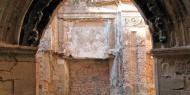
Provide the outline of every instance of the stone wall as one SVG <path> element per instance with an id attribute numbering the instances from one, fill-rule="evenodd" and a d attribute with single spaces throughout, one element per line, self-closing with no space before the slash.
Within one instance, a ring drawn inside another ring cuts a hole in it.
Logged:
<path id="1" fill-rule="evenodd" d="M 40 89 L 39 93 L 40 95 L 53 94 L 57 94 L 72 95 L 80 93 L 84 93 L 80 95 L 96 94 L 100 93 L 106 95 L 110 94 L 109 85 L 109 78 L 110 74 L 109 65 L 110 61 L 103 61 L 111 57 L 112 57 L 112 51 L 108 51 L 114 48 L 114 36 L 115 31 L 113 26 L 115 22 L 114 18 L 113 18 L 115 14 L 111 14 L 109 18 L 99 18 L 93 15 L 102 15 L 100 14 L 92 14 L 88 17 L 86 16 L 90 14 L 83 15 L 77 14 L 68 15 L 70 14 L 65 14 L 60 13 L 51 23 L 47 28 L 45 33 L 41 41 L 37 55 L 37 61 L 39 65 L 39 75 L 40 79 L 39 85 Z M 98 76 L 98 79 L 93 80 L 94 76 Z M 85 91 L 83 91 L 87 89 L 91 90 L 85 93 Z M 86 80 L 83 78 L 87 78 L 87 83 L 83 82 Z M 92 81 L 96 82 L 96 85 L 91 83 Z M 78 83 L 78 87 L 76 87 L 75 83 Z M 91 67 L 87 68 L 85 64 Z M 72 64 L 76 64 L 74 68 Z M 78 62 L 73 62 L 74 59 Z M 91 72 L 87 72 L 92 70 L 90 69 L 94 70 Z M 75 74 L 80 72 L 82 74 Z M 71 60 L 68 63 L 67 60 Z M 78 69 L 75 67 L 81 67 Z M 77 71 L 81 69 L 83 71 Z M 88 73 L 85 76 L 84 73 Z M 97 90 L 101 90 L 98 93 Z M 79 59 L 84 59 L 80 61 Z M 83 60 L 87 60 L 88 61 L 83 61 Z M 82 86 L 83 88 L 79 87 Z M 102 75 L 100 76 L 97 75 Z"/>
<path id="2" fill-rule="evenodd" d="M 189 84 L 187 79 L 189 76 L 187 72 L 188 72 L 189 49 L 189 41 L 190 43 L 189 36 L 190 38 L 189 31 L 189 18 L 190 14 L 189 7 L 190 1 L 186 0 L 178 1 L 172 0 L 174 1 L 166 0 L 160 3 L 159 1 L 155 2 L 155 0 L 150 1 L 134 0 L 141 11 L 142 11 L 147 23 L 149 24 L 151 30 L 153 41 L 153 47 L 152 54 L 154 55 L 155 63 L 155 73 L 156 85 L 157 95 L 189 95 L 189 91 L 188 88 Z"/>
<path id="3" fill-rule="evenodd" d="M 86 7 L 77 5 L 73 6 L 70 5 L 71 2 L 66 2 L 64 6 L 60 10 L 58 14 L 50 24 L 45 31 L 46 31 L 41 41 L 37 55 L 37 59 L 40 66 L 40 95 L 51 94 L 77 95 L 77 94 L 86 95 L 92 94 L 93 95 L 99 94 L 102 95 L 154 95 L 153 74 L 153 66 L 151 56 L 150 57 L 151 41 L 149 31 L 142 18 L 133 5 L 129 4 L 126 4 L 125 7 L 130 7 L 130 10 L 121 10 L 113 5 L 97 7 L 89 5 L 85 5 Z M 77 9 L 74 11 L 69 11 L 69 10 Z"/>
<path id="4" fill-rule="evenodd" d="M 74 14 L 78 16 L 76 16 L 76 20 L 65 19 L 64 17 L 60 18 L 59 21 L 59 27 L 61 28 L 58 33 L 59 41 L 59 48 L 57 52 L 59 52 L 64 53 L 65 57 L 71 56 L 78 59 L 90 58 L 105 59 L 109 57 L 109 50 L 111 47 L 109 42 L 114 42 L 114 39 L 112 39 L 109 37 L 113 35 L 110 34 L 113 34 L 112 29 L 113 23 L 114 23 L 112 19 L 92 18 L 85 19 L 85 15 L 83 18 L 78 18 L 79 14 Z"/>
<path id="5" fill-rule="evenodd" d="M 36 93 L 36 69 L 35 58 L 35 54 L 37 49 L 35 48 L 24 47 L 8 45 L 1 45 L 0 50 L 0 94 L 3 95 L 35 95 Z"/>
<path id="6" fill-rule="evenodd" d="M 184 48 L 180 48 L 164 49 L 157 49 L 152 51 L 154 54 L 155 60 L 156 72 L 157 94 L 160 95 L 173 95 L 171 94 L 180 95 L 188 95 L 190 94 L 189 85 L 189 49 L 185 47 Z"/>
<path id="7" fill-rule="evenodd" d="M 69 95 L 109 95 L 110 91 L 109 87 L 109 65 L 108 60 L 93 60 L 85 59 L 83 60 L 68 60 L 67 62 L 69 65 L 69 76 L 70 76 L 69 80 L 70 80 L 69 84 L 70 88 Z"/>

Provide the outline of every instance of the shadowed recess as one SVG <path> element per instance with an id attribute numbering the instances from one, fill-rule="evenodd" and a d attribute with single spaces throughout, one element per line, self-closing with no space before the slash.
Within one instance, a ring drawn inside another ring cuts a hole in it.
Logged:
<path id="1" fill-rule="evenodd" d="M 39 43 L 39 41 L 42 35 L 42 32 L 45 27 L 48 23 L 53 12 L 57 7 L 60 4 L 61 0 L 34 0 L 29 9 L 25 17 L 24 22 L 22 27 L 22 31 L 21 31 L 19 44 L 21 45 L 32 46 L 37 46 Z"/>

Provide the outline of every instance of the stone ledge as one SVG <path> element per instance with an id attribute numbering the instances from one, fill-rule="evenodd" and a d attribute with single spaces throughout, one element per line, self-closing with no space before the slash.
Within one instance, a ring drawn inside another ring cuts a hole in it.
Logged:
<path id="1" fill-rule="evenodd" d="M 58 15 L 59 18 L 64 19 L 112 19 L 116 18 L 116 14 L 118 13 L 115 12 L 111 12 L 113 13 L 63 13 Z"/>
<path id="2" fill-rule="evenodd" d="M 60 57 L 58 58 L 71 59 L 80 59 L 78 60 L 87 59 L 98 60 L 102 60 L 113 59 L 115 56 L 113 54 L 109 54 L 108 57 L 104 58 L 98 58 L 84 57 L 85 58 L 80 57 L 76 58 L 72 56 L 65 55 L 64 53 L 61 53 L 49 51 L 44 51 L 49 53 L 50 52 L 55 56 Z"/>
<path id="3" fill-rule="evenodd" d="M 190 57 L 190 47 L 179 47 L 177 48 L 170 48 L 156 49 L 152 49 L 151 52 L 153 56 L 170 56 L 183 55 L 189 55 Z"/>
<path id="4" fill-rule="evenodd" d="M 34 62 L 35 60 L 35 55 L 37 51 L 37 48 L 35 47 L 22 46 L 16 45 L 0 45 L 0 61 L 3 62 Z"/>
<path id="5" fill-rule="evenodd" d="M 1 55 L 3 53 L 12 54 L 16 54 L 14 53 L 19 54 L 34 54 L 34 56 L 37 51 L 37 48 L 35 47 L 24 46 L 14 45 L 0 45 L 0 51 Z"/>

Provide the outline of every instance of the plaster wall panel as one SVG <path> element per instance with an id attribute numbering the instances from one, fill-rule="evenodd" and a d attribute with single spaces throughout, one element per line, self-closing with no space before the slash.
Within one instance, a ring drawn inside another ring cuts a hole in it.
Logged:
<path id="1" fill-rule="evenodd" d="M 71 56 L 75 58 L 102 58 L 104 59 L 109 57 L 108 53 L 109 47 L 108 36 L 109 38 L 109 32 L 111 32 L 111 24 L 112 24 L 110 20 L 88 19 L 87 20 L 79 19 L 80 20 L 68 21 L 64 21 L 63 24 L 64 29 L 60 32 L 64 32 L 64 45 L 63 43 L 64 49 L 63 53 L 64 52 L 66 56 Z"/>

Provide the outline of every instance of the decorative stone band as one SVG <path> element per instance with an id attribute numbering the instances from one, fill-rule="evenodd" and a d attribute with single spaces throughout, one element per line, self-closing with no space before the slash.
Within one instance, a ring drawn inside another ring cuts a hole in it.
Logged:
<path id="1" fill-rule="evenodd" d="M 94 60 L 98 59 L 96 60 L 100 59 L 104 60 L 108 59 L 112 59 L 116 56 L 113 54 L 109 54 L 109 56 L 105 58 L 90 58 L 86 57 L 82 58 L 76 58 L 70 55 L 71 56 L 66 55 L 63 53 L 56 52 L 52 51 L 44 51 L 46 52 L 50 52 L 54 55 L 52 56 L 56 56 L 60 58 L 69 59 L 94 59 Z"/>
<path id="2" fill-rule="evenodd" d="M 35 55 L 37 51 L 37 48 L 33 47 L 24 46 L 12 45 L 0 45 L 0 61 L 9 61 L 24 62 L 34 62 L 35 60 Z"/>
<path id="3" fill-rule="evenodd" d="M 68 13 L 62 13 L 58 14 L 58 18 L 65 19 L 96 19 L 94 18 L 98 19 L 102 19 L 101 18 L 105 19 L 109 19 L 114 18 L 112 19 L 116 18 L 117 14 L 118 13 L 115 12 L 111 13 L 72 13 L 66 14 Z"/>
<path id="4" fill-rule="evenodd" d="M 151 52 L 153 56 L 157 57 L 162 56 L 162 57 L 165 56 L 173 56 L 184 55 L 188 55 L 189 57 L 190 53 L 190 47 L 180 47 L 176 48 L 170 48 L 156 49 L 152 49 Z"/>
<path id="5" fill-rule="evenodd" d="M 134 17 L 135 16 L 127 16 L 125 19 L 125 23 L 127 27 L 136 27 L 134 26 L 139 27 L 139 26 L 144 27 L 145 25 L 145 24 L 142 18 L 143 17 L 138 16 Z"/>

